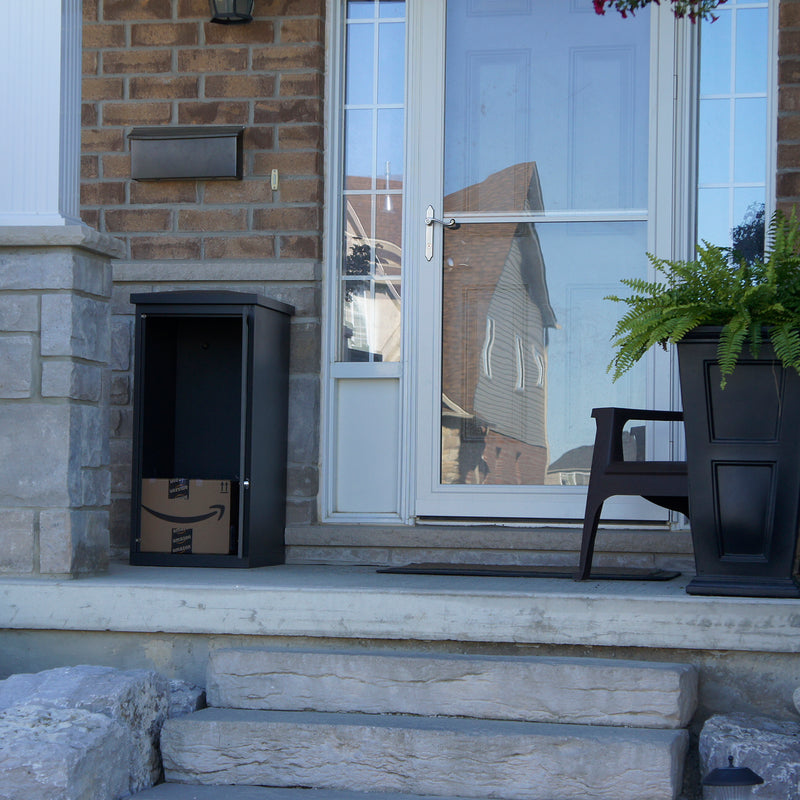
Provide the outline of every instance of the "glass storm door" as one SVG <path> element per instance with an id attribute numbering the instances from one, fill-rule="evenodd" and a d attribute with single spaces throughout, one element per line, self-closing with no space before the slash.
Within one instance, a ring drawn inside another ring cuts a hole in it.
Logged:
<path id="1" fill-rule="evenodd" d="M 669 407 L 668 370 L 651 360 L 613 384 L 606 370 L 612 354 L 610 339 L 620 308 L 603 297 L 621 291 L 620 277 L 648 277 L 647 251 L 656 249 L 653 219 L 656 129 L 653 43 L 658 41 L 658 26 L 646 10 L 624 21 L 617 15 L 596 16 L 590 0 L 425 0 L 417 5 L 412 40 L 410 126 L 419 133 L 409 152 L 409 168 L 416 173 L 410 200 L 414 209 L 411 238 L 416 267 L 415 350 L 417 404 L 416 516 L 559 520 L 582 518 L 594 436 L 593 406 Z M 667 436 L 635 425 L 626 436 L 630 458 L 668 452 Z M 639 499 L 611 500 L 603 517 L 632 520 L 665 519 L 665 512 Z"/>

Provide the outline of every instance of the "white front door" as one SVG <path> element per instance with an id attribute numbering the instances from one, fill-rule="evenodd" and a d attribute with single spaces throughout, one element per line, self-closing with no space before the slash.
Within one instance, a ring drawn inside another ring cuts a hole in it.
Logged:
<path id="1" fill-rule="evenodd" d="M 624 21 L 616 15 L 596 16 L 590 0 L 423 0 L 409 4 L 410 65 L 407 176 L 407 263 L 413 263 L 414 301 L 411 313 L 416 478 L 413 505 L 415 516 L 562 520 L 582 517 L 594 432 L 590 411 L 594 406 L 670 407 L 668 359 L 651 358 L 614 385 L 606 371 L 612 353 L 609 340 L 621 307 L 602 298 L 621 291 L 620 277 L 649 277 L 646 251 L 667 252 L 670 246 L 671 184 L 662 173 L 672 169 L 672 107 L 658 115 L 659 97 L 673 90 L 673 27 L 668 14 L 656 20 L 645 10 Z M 669 458 L 668 431 L 639 428 L 629 432 L 629 452 Z M 666 519 L 665 512 L 641 500 L 620 498 L 608 504 L 605 517 L 631 520 Z"/>

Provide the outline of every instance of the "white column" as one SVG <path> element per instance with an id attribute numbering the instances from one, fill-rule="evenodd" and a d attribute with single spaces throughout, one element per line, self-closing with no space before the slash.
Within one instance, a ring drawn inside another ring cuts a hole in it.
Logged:
<path id="1" fill-rule="evenodd" d="M 0 117 L 3 121 L 0 136 L 0 226 L 46 226 L 76 224 L 79 220 L 80 120 L 81 85 L 81 0 L 25 0 L 22 12 L 6 16 L 0 32 Z M 0 8 L 8 4 L 8 0 L 2 0 Z"/>

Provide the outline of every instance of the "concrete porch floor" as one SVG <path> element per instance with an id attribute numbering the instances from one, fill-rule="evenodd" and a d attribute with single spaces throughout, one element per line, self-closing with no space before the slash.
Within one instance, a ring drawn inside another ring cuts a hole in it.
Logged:
<path id="1" fill-rule="evenodd" d="M 566 645 L 593 647 L 716 650 L 792 654 L 800 652 L 800 600 L 690 596 L 685 593 L 686 575 L 668 582 L 590 581 L 579 583 L 565 579 L 398 575 L 377 573 L 374 567 L 287 565 L 248 570 L 140 567 L 114 564 L 107 574 L 71 580 L 29 577 L 0 577 L 0 630 L 104 632 L 363 639 Z"/>

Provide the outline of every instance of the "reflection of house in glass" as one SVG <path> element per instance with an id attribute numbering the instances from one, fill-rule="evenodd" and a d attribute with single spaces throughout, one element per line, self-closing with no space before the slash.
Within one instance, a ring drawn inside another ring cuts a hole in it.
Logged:
<path id="1" fill-rule="evenodd" d="M 341 301 L 342 361 L 398 361 L 400 357 L 401 327 L 401 260 L 402 196 L 398 194 L 376 194 L 370 178 L 348 176 L 348 193 L 345 198 L 345 227 L 343 283 Z M 402 182 L 386 179 L 385 190 L 402 190 Z"/>
<path id="2" fill-rule="evenodd" d="M 452 484 L 544 484 L 549 455 L 546 430 L 547 366 L 547 331 L 557 325 L 546 285 L 545 265 L 534 224 L 501 222 L 469 225 L 445 233 L 443 266 L 442 449 L 442 482 Z M 481 182 L 444 198 L 447 213 L 473 210 L 469 207 L 479 202 L 481 210 L 543 211 L 543 201 L 535 162 L 527 162 L 496 172 Z"/>

